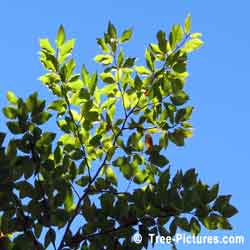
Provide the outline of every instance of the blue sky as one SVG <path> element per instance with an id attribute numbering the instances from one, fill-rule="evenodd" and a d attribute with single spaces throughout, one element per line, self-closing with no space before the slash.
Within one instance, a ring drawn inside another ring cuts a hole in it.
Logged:
<path id="1" fill-rule="evenodd" d="M 131 55 L 135 55 L 140 58 L 139 62 L 143 63 L 144 50 L 148 43 L 154 41 L 156 32 L 160 29 L 168 30 L 173 23 L 182 23 L 189 12 L 192 14 L 193 30 L 203 32 L 205 44 L 200 51 L 190 56 L 189 70 L 190 74 L 187 87 L 196 110 L 193 117 L 193 124 L 195 128 L 195 135 L 184 148 L 171 148 L 169 155 L 175 169 L 196 167 L 203 181 L 212 184 L 219 182 L 221 186 L 221 193 L 229 193 L 233 195 L 232 201 L 240 211 L 231 221 L 235 229 L 229 233 L 245 235 L 246 241 L 245 246 L 204 246 L 205 249 L 249 249 L 249 210 L 250 201 L 247 191 L 249 187 L 249 162 L 250 158 L 249 149 L 250 134 L 249 129 L 250 119 L 249 102 L 250 84 L 248 75 L 249 71 L 250 46 L 249 15 L 250 4 L 249 0 L 233 1 L 177 1 L 158 0 L 152 1 L 114 1 L 110 0 L 102 1 L 93 0 L 89 1 L 76 0 L 71 2 L 54 0 L 20 1 L 9 0 L 0 2 L 0 45 L 1 53 L 0 88 L 0 107 L 5 106 L 5 93 L 10 90 L 21 96 L 25 96 L 34 91 L 38 91 L 40 96 L 46 98 L 48 91 L 36 80 L 43 72 L 38 59 L 38 37 L 48 37 L 53 39 L 57 29 L 60 24 L 64 25 L 68 35 L 76 38 L 76 49 L 74 54 L 79 64 L 85 63 L 92 70 L 96 69 L 92 59 L 98 52 L 98 48 L 95 42 L 95 38 L 103 34 L 109 19 L 121 30 L 127 27 L 133 27 L 135 32 L 132 42 L 127 47 Z M 5 130 L 5 122 L 0 115 L 0 130 Z M 183 246 L 182 249 L 199 249 L 202 247 L 188 246 Z M 156 249 L 166 249 L 158 245 Z"/>

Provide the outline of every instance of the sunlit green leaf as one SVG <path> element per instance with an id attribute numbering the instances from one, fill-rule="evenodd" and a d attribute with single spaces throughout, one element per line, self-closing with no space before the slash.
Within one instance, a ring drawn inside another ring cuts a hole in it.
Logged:
<path id="1" fill-rule="evenodd" d="M 17 104 L 18 100 L 18 99 L 14 93 L 10 91 L 8 91 L 6 95 L 9 102 L 13 104 Z"/>
<path id="2" fill-rule="evenodd" d="M 189 14 L 186 18 L 185 20 L 184 31 L 186 34 L 189 34 L 191 30 L 191 15 Z"/>
<path id="3" fill-rule="evenodd" d="M 61 24 L 60 26 L 57 33 L 56 41 L 56 45 L 58 48 L 64 44 L 66 37 L 65 33 L 64 28 Z"/>
<path id="4" fill-rule="evenodd" d="M 40 45 L 41 49 L 42 49 L 51 54 L 54 54 L 55 52 L 48 39 L 46 38 L 44 39 L 40 39 Z"/>
<path id="5" fill-rule="evenodd" d="M 102 65 L 107 65 L 112 63 L 113 59 L 114 58 L 110 55 L 98 55 L 96 56 L 95 56 L 94 60 L 97 62 L 104 64 Z"/>
<path id="6" fill-rule="evenodd" d="M 128 29 L 123 32 L 121 37 L 120 38 L 120 42 L 122 42 L 122 43 L 130 40 L 132 36 L 133 30 L 132 29 Z"/>
<path id="7" fill-rule="evenodd" d="M 183 48 L 183 52 L 184 51 L 188 53 L 193 51 L 199 48 L 203 45 L 203 41 L 198 38 L 194 38 L 196 39 L 192 39 L 188 41 L 187 41 Z"/>

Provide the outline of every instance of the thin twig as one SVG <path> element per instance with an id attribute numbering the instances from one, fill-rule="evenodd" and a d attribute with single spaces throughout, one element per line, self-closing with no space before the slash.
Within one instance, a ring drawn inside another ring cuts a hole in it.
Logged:
<path id="1" fill-rule="evenodd" d="M 80 199 L 80 195 L 79 194 L 75 188 L 73 183 L 70 182 L 72 188 L 75 194 L 77 195 L 78 199 Z"/>
<path id="2" fill-rule="evenodd" d="M 71 119 L 74 124 L 75 127 L 74 132 L 74 136 L 79 139 L 80 145 L 84 155 L 84 160 L 87 167 L 89 179 L 90 182 L 91 180 L 90 167 L 87 160 L 87 155 L 85 149 L 83 145 L 83 142 L 81 136 L 80 137 L 79 127 L 75 120 L 72 112 L 71 107 L 66 91 L 63 89 L 65 100 L 66 101 L 69 113 Z"/>

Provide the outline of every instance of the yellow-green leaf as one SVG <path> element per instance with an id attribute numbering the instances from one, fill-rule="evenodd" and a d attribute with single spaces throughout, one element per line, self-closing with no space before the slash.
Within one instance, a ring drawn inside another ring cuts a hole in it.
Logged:
<path id="1" fill-rule="evenodd" d="M 197 38 L 195 39 L 194 39 L 187 41 L 183 48 L 183 52 L 184 51 L 187 53 L 191 52 L 198 49 L 199 48 L 203 45 L 203 41 Z"/>
<path id="2" fill-rule="evenodd" d="M 184 31 L 186 34 L 190 33 L 191 29 L 191 15 L 189 14 L 186 18 L 184 27 Z"/>
<path id="3" fill-rule="evenodd" d="M 46 51 L 47 53 L 54 54 L 54 52 L 55 52 L 50 43 L 48 39 L 46 38 L 44 39 L 40 39 L 40 45 L 41 49 Z"/>
<path id="4" fill-rule="evenodd" d="M 152 72 L 143 66 L 136 66 L 134 67 L 135 69 L 138 73 L 138 74 L 143 75 L 150 75 L 151 73 Z"/>
<path id="5" fill-rule="evenodd" d="M 95 61 L 104 64 L 102 65 L 107 65 L 112 63 L 113 61 L 113 57 L 110 55 L 105 55 L 99 54 L 101 55 L 97 55 L 94 59 Z"/>
<path id="6" fill-rule="evenodd" d="M 64 42 L 66 37 L 65 33 L 64 28 L 61 24 L 60 26 L 57 33 L 56 41 L 56 45 L 58 48 L 63 45 Z"/>

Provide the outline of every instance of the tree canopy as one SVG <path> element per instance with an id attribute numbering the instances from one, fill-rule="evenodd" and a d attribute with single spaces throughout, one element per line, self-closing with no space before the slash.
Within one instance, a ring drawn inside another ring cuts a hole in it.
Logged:
<path id="1" fill-rule="evenodd" d="M 126 55 L 123 47 L 132 37 L 133 29 L 126 29 L 119 35 L 116 28 L 110 21 L 104 36 L 96 39 L 101 51 L 93 60 L 102 65 L 102 72 L 89 72 L 85 65 L 76 73 L 76 62 L 71 54 L 76 40 L 66 38 L 65 29 L 60 25 L 54 45 L 46 38 L 40 40 L 40 60 L 45 70 L 44 74 L 39 78 L 52 94 L 54 99 L 50 102 L 40 99 L 37 92 L 31 94 L 25 99 L 17 96 L 12 92 L 7 93 L 8 105 L 2 109 L 7 120 L 8 134 L 0 132 L 0 240 L 1 250 L 43 250 L 47 249 L 62 250 L 78 249 L 85 250 L 149 249 L 149 234 L 174 236 L 179 229 L 198 236 L 202 227 L 212 230 L 233 228 L 227 220 L 238 212 L 230 203 L 231 195 L 219 195 L 219 184 L 209 186 L 199 179 L 196 169 L 180 170 L 172 175 L 167 148 L 173 145 L 180 147 L 184 146 L 186 139 L 192 136 L 192 125 L 190 121 L 193 109 L 189 102 L 189 96 L 184 89 L 188 75 L 187 68 L 188 54 L 196 50 L 203 44 L 200 33 L 191 32 L 191 19 L 189 14 L 186 19 L 184 25 L 174 25 L 168 35 L 163 30 L 157 31 L 156 42 L 149 44 L 145 51 L 145 64 L 139 66 L 135 57 Z M 136 244 L 133 240 L 133 236 L 137 231 L 143 236 L 142 243 Z M 54 129 L 49 131 L 48 121 L 54 124 Z"/>

